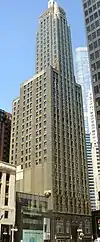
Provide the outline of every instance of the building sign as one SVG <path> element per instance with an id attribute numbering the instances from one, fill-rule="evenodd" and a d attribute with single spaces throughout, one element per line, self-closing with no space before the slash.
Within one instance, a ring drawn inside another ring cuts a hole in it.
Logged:
<path id="1" fill-rule="evenodd" d="M 43 242 L 43 231 L 37 230 L 23 230 L 23 242 Z"/>

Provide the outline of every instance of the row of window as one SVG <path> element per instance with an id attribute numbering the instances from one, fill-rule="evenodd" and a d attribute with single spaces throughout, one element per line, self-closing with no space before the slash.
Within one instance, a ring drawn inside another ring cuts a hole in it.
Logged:
<path id="1" fill-rule="evenodd" d="M 24 157 L 26 158 L 22 157 L 21 158 L 21 162 L 23 162 L 25 158 L 25 162 L 26 161 L 32 160 L 31 159 L 31 155 L 27 156 Z"/>
<path id="2" fill-rule="evenodd" d="M 29 163 L 25 163 L 25 168 L 29 168 L 31 167 L 31 162 L 27 162 Z M 23 169 L 24 167 L 23 163 L 22 165 L 21 163 L 21 169 Z"/>
<path id="3" fill-rule="evenodd" d="M 99 29 L 88 36 L 88 39 L 90 42 L 93 41 L 95 39 L 100 36 L 100 29 Z M 91 44 L 89 45 L 90 51 L 92 48 Z M 98 43 L 100 40 L 98 40 Z M 96 49 L 97 47 L 95 47 Z M 94 43 L 95 43 L 95 42 Z M 94 45 L 95 45 L 95 44 Z"/>
<path id="4" fill-rule="evenodd" d="M 88 33 L 93 31 L 93 29 L 94 31 L 96 27 L 97 29 L 100 25 L 100 20 L 98 20 L 94 22 L 87 27 L 87 31 Z"/>
<path id="5" fill-rule="evenodd" d="M 90 54 L 90 57 L 91 61 L 92 61 L 100 57 L 100 50 L 98 50 L 94 53 Z"/>
<path id="6" fill-rule="evenodd" d="M 100 1 L 97 2 L 97 8 L 96 5 L 96 0 L 88 0 L 90 1 L 83 0 L 87 2 L 84 3 L 84 9 L 88 8 L 89 6 L 90 8 L 90 4 L 91 6 L 94 2 L 95 4 L 92 6 L 93 8 L 94 11 L 95 9 L 100 7 Z"/>
<path id="7" fill-rule="evenodd" d="M 40 158 L 35 160 L 35 164 L 38 165 L 42 163 L 42 159 Z M 44 162 L 47 162 L 47 156 L 44 156 Z"/>
<path id="8" fill-rule="evenodd" d="M 97 12 L 96 12 L 88 17 L 87 19 L 86 17 L 86 24 L 89 24 L 89 22 L 96 21 L 94 20 L 100 17 L 100 9 L 97 14 Z"/>
<path id="9" fill-rule="evenodd" d="M 91 44 L 89 45 L 89 49 L 91 52 L 94 48 L 95 49 L 100 46 L 100 40 L 99 38 L 97 42 L 97 40 Z"/>

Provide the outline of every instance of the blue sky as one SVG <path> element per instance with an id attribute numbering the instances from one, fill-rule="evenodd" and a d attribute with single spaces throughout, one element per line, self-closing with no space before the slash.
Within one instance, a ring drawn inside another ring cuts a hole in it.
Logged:
<path id="1" fill-rule="evenodd" d="M 19 95 L 20 87 L 20 83 L 34 75 L 35 71 L 35 57 L 36 37 L 36 33 L 38 21 L 38 17 L 47 7 L 48 0 L 1 0 L 0 3 L 0 108 L 5 110 L 11 112 L 12 108 L 12 101 L 15 97 Z M 81 46 L 85 46 L 86 42 L 85 37 L 84 24 L 82 8 L 82 0 L 56 0 L 66 11 L 68 19 L 68 23 L 69 23 L 71 27 L 73 50 L 77 47 Z"/>

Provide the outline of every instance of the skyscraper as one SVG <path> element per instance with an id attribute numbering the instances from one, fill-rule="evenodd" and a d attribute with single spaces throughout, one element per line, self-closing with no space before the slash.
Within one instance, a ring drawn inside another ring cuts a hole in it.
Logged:
<path id="1" fill-rule="evenodd" d="M 90 135 L 91 145 L 93 161 L 93 165 L 94 179 L 95 191 L 96 205 L 96 209 L 100 209 L 100 160 L 99 151 L 97 135 L 96 124 L 94 108 L 93 95 L 92 90 L 90 90 L 88 94 L 88 111 L 89 125 Z"/>
<path id="2" fill-rule="evenodd" d="M 76 82 L 80 84 L 82 88 L 83 104 L 84 113 L 85 129 L 86 142 L 87 160 L 88 169 L 89 185 L 90 195 L 91 207 L 94 211 L 96 207 L 96 205 L 95 201 L 96 199 L 94 187 L 94 179 L 93 168 L 93 164 L 92 160 L 94 157 L 94 156 L 92 157 L 91 143 L 90 138 L 89 124 L 88 113 L 88 98 L 89 92 L 91 89 L 91 81 L 89 63 L 88 52 L 86 47 L 79 47 L 81 48 L 77 48 L 75 54 L 75 58 L 76 76 Z"/>
<path id="3" fill-rule="evenodd" d="M 53 211 L 73 214 L 90 215 L 90 207 L 88 181 L 86 157 L 85 135 L 84 124 L 82 100 L 82 94 L 80 85 L 75 82 L 73 67 L 72 51 L 70 29 L 67 23 L 65 11 L 54 1 L 49 1 L 47 10 L 39 17 L 39 25 L 37 33 L 37 43 L 36 66 L 36 75 L 31 79 L 24 82 L 20 88 L 20 97 L 13 101 L 13 113 L 11 139 L 10 160 L 11 163 L 16 163 L 17 167 L 17 191 L 34 193 L 43 195 L 44 193 L 50 197 L 50 207 Z M 90 222 L 89 217 L 86 224 L 89 235 L 90 233 Z"/>
<path id="4" fill-rule="evenodd" d="M 83 4 L 84 14 L 86 28 L 88 47 L 89 54 L 91 73 L 92 83 L 94 100 L 95 106 L 95 114 L 96 118 L 97 132 L 99 149 L 100 151 L 100 1 L 98 0 L 82 0 Z"/>
<path id="5" fill-rule="evenodd" d="M 77 83 L 79 83 L 80 84 L 82 88 L 83 104 L 84 114 L 85 128 L 85 132 L 88 133 L 89 133 L 88 115 L 88 94 L 91 89 L 91 79 L 89 63 L 88 52 L 87 47 L 78 47 L 80 48 L 76 48 L 75 55 L 75 63 L 76 75 L 76 79 Z"/>
<path id="6" fill-rule="evenodd" d="M 10 145 L 10 141 L 11 129 L 11 114 L 6 112 L 5 111 L 0 109 L 0 160 L 2 161 L 9 162 Z"/>

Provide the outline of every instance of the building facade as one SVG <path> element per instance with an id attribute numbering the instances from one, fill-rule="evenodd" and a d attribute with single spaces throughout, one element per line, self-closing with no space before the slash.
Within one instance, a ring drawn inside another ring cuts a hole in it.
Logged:
<path id="1" fill-rule="evenodd" d="M 86 47 L 79 47 L 81 48 L 77 48 L 75 52 L 75 58 L 76 76 L 76 82 L 80 84 L 82 88 L 83 104 L 84 115 L 85 129 L 86 145 L 87 157 L 88 173 L 89 183 L 90 197 L 91 205 L 91 209 L 94 210 L 96 209 L 96 204 L 95 200 L 96 200 L 95 194 L 94 183 L 93 163 L 92 159 L 93 159 L 91 147 L 90 133 L 91 131 L 89 128 L 88 110 L 88 98 L 89 92 L 91 89 L 91 80 L 89 64 L 88 51 Z"/>
<path id="2" fill-rule="evenodd" d="M 93 162 L 93 166 L 94 180 L 95 190 L 96 204 L 96 208 L 97 210 L 100 209 L 100 194 L 99 196 L 100 192 L 100 160 L 99 151 L 97 135 L 96 125 L 95 114 L 94 109 L 93 96 L 92 90 L 91 89 L 88 95 L 88 113 L 89 123 L 90 135 L 92 152 Z"/>
<path id="3" fill-rule="evenodd" d="M 0 109 L 0 160 L 1 160 L 5 162 L 9 162 L 9 157 L 10 147 L 10 143 L 11 127 L 11 114 L 6 112 L 5 111 Z"/>
<path id="4" fill-rule="evenodd" d="M 14 165 L 8 164 L 4 162 L 0 161 L 0 238 L 1 240 L 6 242 L 10 241 L 11 235 L 11 227 L 14 226 L 15 222 L 15 176 L 16 170 Z"/>
<path id="5" fill-rule="evenodd" d="M 22 193 L 16 193 L 16 226 L 18 229 L 18 231 L 15 235 L 15 241 L 17 242 L 24 241 L 24 242 L 31 241 L 33 238 L 36 242 L 41 241 L 39 242 L 46 241 L 50 242 L 50 220 L 48 217 L 48 199 L 44 196 L 35 195 Z M 43 239 L 45 236 L 45 239 L 47 234 L 47 240 Z M 49 221 L 48 223 L 46 222 Z M 47 227 L 48 224 L 48 229 Z"/>
<path id="6" fill-rule="evenodd" d="M 84 14 L 85 22 L 87 37 L 88 49 L 90 62 L 91 74 L 92 85 L 93 89 L 93 93 L 95 108 L 95 112 L 97 131 L 98 141 L 99 151 L 100 149 L 100 1 L 98 0 L 82 0 L 83 4 Z"/>
<path id="7" fill-rule="evenodd" d="M 78 234 L 77 229 L 80 228 L 84 233 L 84 235 L 85 241 L 89 241 L 90 237 L 91 230 L 90 223 L 90 218 L 86 216 L 82 216 L 82 218 L 81 219 L 79 215 L 74 216 L 74 215 L 70 216 L 69 214 L 61 213 L 55 213 L 51 210 L 49 210 L 48 198 L 46 196 L 42 196 L 31 194 L 21 193 L 17 192 L 16 197 L 16 228 L 17 226 L 19 232 L 15 233 L 15 242 L 25 241 L 23 242 L 31 241 L 32 239 L 36 242 L 51 242 L 56 240 L 58 242 L 73 241 L 77 241 L 78 237 Z"/>
<path id="8" fill-rule="evenodd" d="M 20 88 L 20 97 L 13 101 L 11 139 L 10 162 L 17 165 L 17 173 L 16 178 L 17 182 L 16 186 L 18 191 L 22 192 L 42 195 L 49 194 L 50 198 L 50 209 L 57 212 L 83 215 L 89 217 L 90 215 L 90 206 L 86 154 L 85 134 L 84 125 L 83 111 L 82 94 L 80 85 L 75 82 L 72 53 L 70 29 L 66 19 L 66 12 L 54 1 L 49 1 L 47 10 L 39 17 L 39 25 L 37 33 L 36 75 L 34 77 L 24 82 Z"/>

